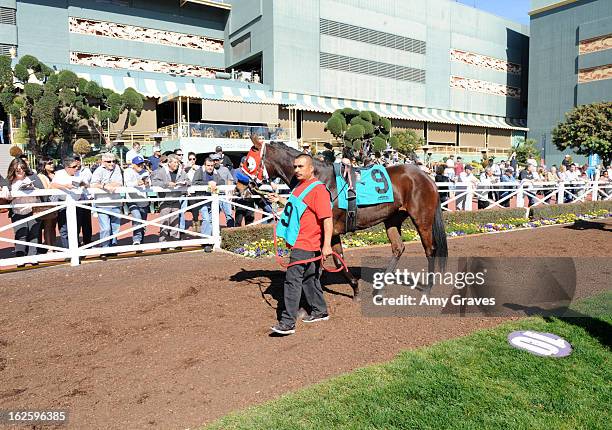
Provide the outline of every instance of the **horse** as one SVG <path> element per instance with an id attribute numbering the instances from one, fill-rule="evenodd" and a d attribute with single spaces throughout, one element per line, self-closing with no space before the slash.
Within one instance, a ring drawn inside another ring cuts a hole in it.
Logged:
<path id="1" fill-rule="evenodd" d="M 402 164 L 386 167 L 392 184 L 394 201 L 358 208 L 356 220 L 356 229 L 361 230 L 369 228 L 383 222 L 391 245 L 392 257 L 386 271 L 390 273 L 394 271 L 405 249 L 402 239 L 401 228 L 403 222 L 410 217 L 420 237 L 428 262 L 429 271 L 433 273 L 436 263 L 439 268 L 443 268 L 448 255 L 446 235 L 438 192 L 436 185 L 422 170 L 415 165 Z M 258 192 L 258 188 L 266 179 L 279 178 L 290 187 L 295 185 L 293 162 L 300 152 L 280 142 L 273 141 L 266 143 L 257 136 L 251 136 L 253 145 L 241 169 L 249 178 L 249 184 L 237 183 L 236 188 L 240 196 L 247 197 Z M 332 250 L 341 257 L 344 257 L 341 239 L 341 235 L 346 233 L 346 210 L 338 208 L 336 181 L 332 163 L 313 159 L 315 177 L 326 185 L 332 197 L 333 221 Z M 352 287 L 354 300 L 359 300 L 359 290 L 358 279 L 345 267 L 342 272 Z M 334 256 L 334 263 L 338 269 L 343 263 Z M 430 284 L 427 291 L 431 289 Z"/>

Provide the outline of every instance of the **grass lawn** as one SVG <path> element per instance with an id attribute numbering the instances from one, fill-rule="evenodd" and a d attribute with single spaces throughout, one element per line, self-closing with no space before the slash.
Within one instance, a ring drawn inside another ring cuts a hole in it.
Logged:
<path id="1" fill-rule="evenodd" d="M 612 355 L 610 350 L 612 342 L 612 291 L 581 302 L 572 308 L 584 315 L 598 315 L 598 317 L 550 318 L 531 317 L 423 348 L 404 352 L 388 363 L 367 367 L 284 396 L 274 401 L 229 415 L 205 427 L 215 429 L 491 429 L 611 429 L 612 389 Z M 514 349 L 507 342 L 507 335 L 514 330 L 532 330 L 553 333 L 572 343 L 573 352 L 569 357 L 557 359 L 537 357 L 525 351 Z"/>

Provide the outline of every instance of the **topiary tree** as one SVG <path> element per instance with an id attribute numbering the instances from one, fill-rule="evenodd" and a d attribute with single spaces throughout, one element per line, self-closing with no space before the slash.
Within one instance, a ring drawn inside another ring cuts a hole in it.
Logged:
<path id="1" fill-rule="evenodd" d="M 540 157 L 540 151 L 537 147 L 536 141 L 532 139 L 523 140 L 519 142 L 517 146 L 513 148 L 510 148 L 507 153 L 509 159 L 512 153 L 516 153 L 516 159 L 518 163 L 522 164 L 526 164 L 528 158 L 533 158 L 539 161 Z"/>
<path id="2" fill-rule="evenodd" d="M 23 154 L 23 152 L 21 148 L 15 145 L 14 145 L 9 148 L 9 155 L 14 158 L 18 157 Z"/>
<path id="3" fill-rule="evenodd" d="M 325 130 L 330 132 L 339 141 L 347 148 L 358 151 L 362 150 L 366 153 L 373 151 L 383 152 L 387 147 L 390 138 L 391 126 L 391 121 L 386 118 L 382 118 L 374 112 L 370 111 L 360 111 L 349 108 L 345 108 L 334 111 L 326 123 Z"/>
<path id="4" fill-rule="evenodd" d="M 83 157 L 91 152 L 91 145 L 89 141 L 83 138 L 78 138 L 80 139 L 77 139 L 73 146 L 73 152 Z"/>
<path id="5" fill-rule="evenodd" d="M 552 140 L 556 147 L 561 150 L 572 149 L 576 154 L 585 155 L 598 154 L 607 167 L 612 161 L 612 101 L 579 106 L 565 114 L 565 121 L 559 124 L 552 132 Z"/>
<path id="6" fill-rule="evenodd" d="M 127 113 L 120 136 L 129 125 L 135 124 L 143 109 L 144 97 L 132 88 L 127 88 L 122 95 L 101 87 L 96 83 L 80 78 L 72 71 L 64 70 L 56 72 L 32 56 L 25 54 L 13 68 L 10 57 L 0 56 L 0 103 L 9 114 L 23 117 L 28 132 L 27 149 L 37 154 L 46 153 L 56 140 L 60 139 L 60 157 L 66 155 L 79 126 L 88 121 L 102 134 L 102 125 L 107 119 L 116 124 L 123 112 Z M 34 77 L 37 82 L 30 82 Z"/>
<path id="7" fill-rule="evenodd" d="M 416 132 L 412 130 L 401 130 L 403 131 L 393 133 L 389 140 L 390 146 L 401 154 L 414 160 L 417 158 L 417 152 L 424 144 L 424 140 L 422 137 L 418 136 Z"/>

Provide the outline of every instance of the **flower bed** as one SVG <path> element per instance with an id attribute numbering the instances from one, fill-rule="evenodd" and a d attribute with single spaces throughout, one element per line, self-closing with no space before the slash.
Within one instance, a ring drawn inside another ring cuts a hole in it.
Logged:
<path id="1" fill-rule="evenodd" d="M 499 223 L 486 223 L 482 224 L 467 222 L 452 222 L 446 225 L 447 236 L 452 237 L 483 233 L 489 233 L 501 231 L 508 231 L 525 228 L 536 228 L 541 226 L 572 223 L 578 220 L 586 220 L 598 218 L 607 218 L 612 217 L 612 211 L 604 209 L 599 209 L 581 214 L 567 213 L 555 217 L 532 220 L 525 218 L 509 218 Z M 361 231 L 343 236 L 343 247 L 348 248 L 355 248 L 388 243 L 388 239 L 384 230 L 376 230 L 372 231 Z M 246 243 L 231 250 L 235 253 L 252 258 L 267 257 L 274 255 L 273 239 L 261 238 L 253 242 Z M 403 240 L 407 242 L 420 240 L 417 232 L 412 229 L 404 229 L 402 236 Z M 279 239 L 278 244 L 278 255 L 286 256 L 289 252 L 283 241 Z M 272 232 L 268 229 L 270 236 Z"/>

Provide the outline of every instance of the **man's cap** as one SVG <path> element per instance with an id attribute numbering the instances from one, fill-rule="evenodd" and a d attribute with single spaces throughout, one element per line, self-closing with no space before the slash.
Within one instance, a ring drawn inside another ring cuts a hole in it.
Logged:
<path id="1" fill-rule="evenodd" d="M 324 147 L 328 149 L 333 149 L 333 147 L 331 143 L 326 143 L 325 142 Z"/>
<path id="2" fill-rule="evenodd" d="M 567 158 L 571 156 L 569 154 L 565 154 L 566 159 Z"/>
<path id="3" fill-rule="evenodd" d="M 221 158 L 219 155 L 215 153 L 216 154 L 212 154 L 210 157 L 213 161 L 217 161 L 222 159 Z"/>
<path id="4" fill-rule="evenodd" d="M 215 152 L 222 152 L 223 150 L 221 146 L 217 146 L 215 149 Z"/>
<path id="5" fill-rule="evenodd" d="M 507 167 L 505 170 L 505 172 L 514 172 L 514 169 L 511 167 Z"/>
<path id="6" fill-rule="evenodd" d="M 145 161 L 143 157 L 139 156 L 136 156 L 132 158 L 131 163 L 137 165 L 145 163 Z"/>
<path id="7" fill-rule="evenodd" d="M 473 170 L 473 166 L 469 164 L 466 164 L 465 166 L 465 170 Z"/>
<path id="8" fill-rule="evenodd" d="M 157 146 L 154 146 L 153 148 L 153 152 L 161 152 L 161 147 Z"/>

